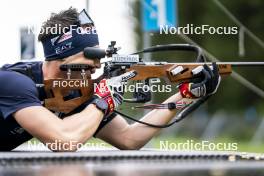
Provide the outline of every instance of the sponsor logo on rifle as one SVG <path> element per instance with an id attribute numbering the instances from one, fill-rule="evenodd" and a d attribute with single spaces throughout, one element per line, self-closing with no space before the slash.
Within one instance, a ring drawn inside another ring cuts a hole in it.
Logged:
<path id="1" fill-rule="evenodd" d="M 116 54 L 112 55 L 112 62 L 123 63 L 127 63 L 127 62 L 131 63 L 129 62 L 135 63 L 139 62 L 139 55 L 121 55 Z"/>
<path id="2" fill-rule="evenodd" d="M 52 84 L 53 88 L 77 88 L 88 87 L 89 85 L 89 84 L 88 80 L 80 79 L 74 79 L 70 80 L 54 80 Z"/>

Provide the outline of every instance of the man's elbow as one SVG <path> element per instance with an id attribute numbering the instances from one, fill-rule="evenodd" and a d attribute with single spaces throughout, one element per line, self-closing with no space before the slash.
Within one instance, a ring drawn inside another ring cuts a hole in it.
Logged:
<path id="1" fill-rule="evenodd" d="M 124 145 L 119 148 L 121 150 L 140 150 L 144 145 L 139 144 L 135 142 L 130 142 Z"/>
<path id="2" fill-rule="evenodd" d="M 125 142 L 120 146 L 117 147 L 121 150 L 140 150 L 145 144 L 146 143 L 142 143 L 142 142 L 131 139 L 127 139 L 123 141 Z"/>
<path id="3" fill-rule="evenodd" d="M 49 143 L 46 143 L 46 145 L 51 151 L 56 152 L 74 152 L 78 150 L 83 144 L 83 143 L 77 141 L 64 139 L 58 139 L 60 140 L 56 140 Z"/>
<path id="4" fill-rule="evenodd" d="M 145 141 L 139 140 L 138 141 L 134 135 L 134 131 L 132 130 L 135 130 L 130 127 L 132 126 L 128 126 L 124 132 L 122 134 L 119 141 L 121 142 L 117 143 L 120 145 L 114 146 L 121 150 L 139 150 L 146 144 Z"/>
<path id="5" fill-rule="evenodd" d="M 119 148 L 122 150 L 139 150 L 144 146 L 134 145 L 127 145 L 123 148 Z"/>
<path id="6" fill-rule="evenodd" d="M 80 138 L 79 137 L 69 133 L 63 132 L 61 132 L 58 136 L 58 132 L 56 136 L 52 136 L 49 140 L 44 142 L 48 148 L 52 151 L 57 152 L 74 152 L 76 151 L 83 146 L 83 144 L 85 141 Z"/>

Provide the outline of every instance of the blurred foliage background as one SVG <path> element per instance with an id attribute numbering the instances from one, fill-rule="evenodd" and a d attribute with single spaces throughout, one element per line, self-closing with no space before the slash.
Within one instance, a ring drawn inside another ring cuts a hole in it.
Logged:
<path id="1" fill-rule="evenodd" d="M 190 139 L 201 140 L 205 139 L 219 141 L 235 141 L 241 144 L 241 150 L 250 151 L 264 151 L 263 145 L 264 137 L 264 123 L 263 119 L 264 111 L 264 103 L 263 98 L 247 88 L 231 77 L 223 78 L 217 93 L 205 104 L 180 123 L 162 131 L 157 137 L 148 144 L 155 147 L 157 139 L 161 139 L 168 138 L 173 141 L 179 139 Z M 239 56 L 238 35 L 214 35 L 206 34 L 204 35 L 188 35 L 188 37 L 222 61 L 264 61 L 264 52 L 263 45 L 262 47 L 246 34 L 244 39 L 245 51 L 245 56 Z M 220 26 L 237 26 L 214 2 L 214 0 L 197 1 L 191 0 L 177 0 L 178 18 L 178 26 L 185 26 L 188 24 L 194 24 L 195 26 L 208 25 L 217 27 Z M 221 2 L 237 19 L 263 41 L 264 37 L 263 28 L 264 30 L 264 2 L 261 0 L 247 0 L 235 1 L 221 0 Z M 142 1 L 130 1 L 132 15 L 136 22 L 135 29 L 138 50 L 143 49 L 143 33 L 141 23 L 141 15 Z M 263 67 L 252 67 L 250 68 L 235 68 L 236 71 L 258 87 L 264 90 Z M 191 62 L 195 59 L 194 55 L 178 52 L 166 52 L 166 53 L 151 54 L 151 61 L 184 62 Z M 156 32 L 145 33 L 150 36 L 151 45 L 177 43 L 188 43 L 178 35 L 168 35 L 160 34 Z M 131 105 L 126 104 L 121 107 L 121 109 L 139 118 L 147 111 L 130 110 Z M 169 94 L 160 93 L 154 95 L 153 102 L 161 102 L 171 95 Z"/>

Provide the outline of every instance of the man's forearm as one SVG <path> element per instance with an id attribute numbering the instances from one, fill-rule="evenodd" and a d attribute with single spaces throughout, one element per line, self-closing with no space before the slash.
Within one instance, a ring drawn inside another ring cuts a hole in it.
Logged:
<path id="1" fill-rule="evenodd" d="M 56 117 L 55 115 L 45 108 L 41 106 L 33 106 L 21 109 L 13 114 L 16 121 L 33 136 L 37 138 L 48 146 L 52 150 L 60 151 L 64 151 L 77 150 L 76 145 L 73 146 L 72 144 L 76 144 L 83 143 L 92 136 L 100 123 L 103 117 L 103 113 L 99 110 L 93 105 L 90 105 L 81 112 L 65 118 L 63 120 Z M 55 144 L 58 145 L 55 150 L 50 147 Z"/>
<path id="2" fill-rule="evenodd" d="M 140 148 L 146 144 L 153 136 L 161 130 L 162 129 L 158 128 L 149 127 L 145 125 L 138 123 L 131 124 L 125 135 L 126 139 L 126 143 L 132 143 L 127 145 L 133 145 L 135 149 Z M 175 117 L 177 110 L 161 109 L 157 109 L 152 111 L 147 114 L 141 119 L 139 120 L 146 122 L 154 124 L 159 125 L 167 124 L 169 122 Z M 182 97 L 180 93 L 177 93 L 169 98 L 164 102 L 163 103 L 175 102 L 179 101 L 183 98 Z"/>
<path id="3" fill-rule="evenodd" d="M 77 141 L 75 142 L 83 143 L 87 141 L 94 133 L 98 127 L 103 117 L 103 113 L 94 106 L 96 105 L 91 104 L 81 112 L 65 118 L 63 121 L 64 130 L 65 134 L 71 135 L 69 137 Z"/>

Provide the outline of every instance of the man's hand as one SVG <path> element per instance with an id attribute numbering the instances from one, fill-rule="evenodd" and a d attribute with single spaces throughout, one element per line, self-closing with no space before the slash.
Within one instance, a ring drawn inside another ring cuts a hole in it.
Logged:
<path id="1" fill-rule="evenodd" d="M 130 79 L 136 76 L 136 72 L 134 71 L 130 71 L 119 76 L 108 79 L 104 79 L 100 81 L 100 83 L 96 86 L 95 93 L 95 94 L 97 97 L 102 99 L 107 103 L 108 107 L 105 113 L 105 115 L 112 113 L 123 101 L 123 91 L 125 83 Z"/>
<path id="2" fill-rule="evenodd" d="M 194 79 L 189 82 L 183 83 L 179 85 L 179 89 L 181 94 L 183 98 L 199 98 L 203 96 L 215 94 L 221 81 L 221 77 L 220 77 L 216 63 L 212 63 L 212 71 L 209 66 L 205 64 L 202 69 L 198 70 L 198 71 L 194 69 L 193 72 L 194 75 L 200 75 L 198 76 L 202 78 L 200 79 Z"/>

